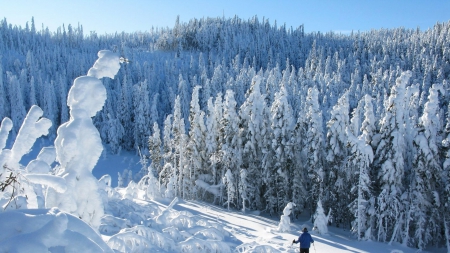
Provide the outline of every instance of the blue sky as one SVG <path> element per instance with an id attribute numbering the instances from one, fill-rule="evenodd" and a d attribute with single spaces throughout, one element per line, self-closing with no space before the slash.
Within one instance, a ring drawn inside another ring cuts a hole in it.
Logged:
<path id="1" fill-rule="evenodd" d="M 34 17 L 37 29 L 41 28 L 43 24 L 52 31 L 56 31 L 62 24 L 76 26 L 79 22 L 83 27 L 85 35 L 94 30 L 99 34 L 118 32 L 148 31 L 152 27 L 172 27 L 178 14 L 181 21 L 187 21 L 192 18 L 213 17 L 232 17 L 236 15 L 245 20 L 257 15 L 260 20 L 264 17 L 269 19 L 272 24 L 276 20 L 279 25 L 284 24 L 295 28 L 304 23 L 306 32 L 318 31 L 325 32 L 331 31 L 346 32 L 353 30 L 367 31 L 372 29 L 401 27 L 410 28 L 420 27 L 423 31 L 430 28 L 437 22 L 446 22 L 450 20 L 450 0 L 337 0 L 333 1 L 317 0 L 225 0 L 221 1 L 211 0 L 95 0 L 13 0 L 0 0 L 0 18 L 6 18 L 8 23 L 22 27 Z"/>

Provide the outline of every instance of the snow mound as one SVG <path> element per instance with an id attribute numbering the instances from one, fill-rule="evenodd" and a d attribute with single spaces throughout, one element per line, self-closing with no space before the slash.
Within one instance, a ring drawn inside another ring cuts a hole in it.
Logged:
<path id="1" fill-rule="evenodd" d="M 113 252 L 97 233 L 88 225 L 81 220 L 67 213 L 62 212 L 56 208 L 51 209 L 17 210 L 0 213 L 0 224 L 2 224 L 2 232 L 0 235 L 0 252 L 52 252 L 56 251 L 61 252 Z"/>
<path id="2" fill-rule="evenodd" d="M 99 229 L 101 233 L 110 237 L 107 243 L 111 248 L 117 252 L 226 252 L 231 252 L 230 245 L 225 242 L 230 239 L 230 233 L 223 229 L 222 225 L 218 223 L 187 211 L 178 211 L 173 208 L 179 202 L 178 198 L 174 198 L 168 206 L 164 208 L 159 202 L 149 201 L 141 201 L 138 199 L 130 199 L 128 195 L 127 188 L 114 188 L 111 190 L 116 191 L 123 197 L 115 199 L 110 198 L 105 211 L 108 215 L 103 216 Z M 142 190 L 135 189 L 137 196 L 142 196 L 146 193 Z"/>

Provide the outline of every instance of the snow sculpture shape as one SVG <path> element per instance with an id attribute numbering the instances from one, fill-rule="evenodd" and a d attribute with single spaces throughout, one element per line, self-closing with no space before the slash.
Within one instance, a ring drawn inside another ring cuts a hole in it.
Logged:
<path id="1" fill-rule="evenodd" d="M 43 110 L 34 104 L 27 114 L 21 126 L 13 145 L 11 149 L 4 149 L 6 139 L 12 127 L 12 121 L 6 117 L 2 122 L 0 130 L 0 181 L 4 182 L 6 175 L 15 175 L 17 183 L 20 187 L 20 191 L 15 191 L 15 187 L 13 184 L 0 194 L 0 206 L 4 209 L 37 208 L 40 206 L 36 189 L 40 187 L 33 184 L 43 184 L 55 188 L 54 190 L 61 192 L 65 191 L 65 183 L 63 179 L 50 175 L 46 175 L 50 169 L 49 165 L 45 164 L 44 162 L 40 163 L 35 160 L 29 164 L 29 168 L 23 171 L 23 166 L 19 163 L 22 157 L 30 151 L 37 138 L 48 134 L 48 131 L 52 124 L 49 119 L 43 117 Z M 44 174 L 34 174 L 43 172 Z"/>
<path id="2" fill-rule="evenodd" d="M 278 231 L 281 232 L 290 232 L 290 219 L 289 215 L 291 214 L 292 208 L 296 206 L 293 202 L 289 202 L 286 206 L 283 211 L 283 215 L 281 215 L 280 222 L 278 226 Z"/>
<path id="3" fill-rule="evenodd" d="M 43 116 L 43 112 L 41 108 L 35 105 L 33 105 L 30 109 L 19 131 L 15 141 L 11 149 L 9 157 L 7 162 L 8 166 L 15 168 L 20 168 L 19 163 L 20 159 L 28 152 L 30 151 L 37 138 L 48 134 L 48 130 L 52 124 L 50 120 L 41 116 Z M 8 126 L 5 127 L 8 128 Z"/>
<path id="4" fill-rule="evenodd" d="M 55 141 L 57 160 L 60 164 L 61 168 L 57 175 L 64 177 L 69 187 L 65 193 L 58 193 L 54 191 L 49 191 L 47 198 L 47 207 L 58 207 L 62 210 L 75 215 L 97 229 L 100 224 L 100 220 L 104 213 L 104 208 L 101 197 L 98 190 L 98 182 L 92 174 L 92 170 L 96 164 L 102 152 L 103 148 L 99 132 L 95 127 L 91 119 L 104 105 L 106 98 L 106 90 L 99 78 L 107 77 L 114 78 L 120 67 L 119 60 L 119 56 L 107 50 L 103 50 L 98 53 L 99 58 L 95 63 L 93 67 L 88 71 L 88 75 L 76 78 L 72 87 L 69 92 L 67 103 L 70 109 L 70 120 L 59 127 L 57 131 L 57 137 Z"/>

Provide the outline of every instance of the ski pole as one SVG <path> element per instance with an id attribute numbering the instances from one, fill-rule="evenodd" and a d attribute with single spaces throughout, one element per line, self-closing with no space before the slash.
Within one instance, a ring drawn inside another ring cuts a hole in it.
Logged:
<path id="1" fill-rule="evenodd" d="M 314 251 L 316 252 L 315 245 L 313 242 Z"/>

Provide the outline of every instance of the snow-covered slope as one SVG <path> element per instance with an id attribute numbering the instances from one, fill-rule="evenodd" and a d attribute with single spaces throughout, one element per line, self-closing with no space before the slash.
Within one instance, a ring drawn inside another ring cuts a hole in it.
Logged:
<path id="1" fill-rule="evenodd" d="M 217 221 L 231 235 L 226 241 L 229 246 L 237 252 L 298 252 L 298 244 L 292 245 L 292 240 L 297 239 L 300 234 L 300 230 L 305 226 L 311 228 L 312 224 L 307 218 L 303 216 L 291 223 L 291 232 L 285 232 L 281 233 L 276 231 L 279 221 L 279 217 L 275 217 L 271 218 L 249 213 L 245 214 L 239 211 L 231 211 L 206 203 L 191 201 L 180 201 L 173 209 L 180 211 L 187 211 L 198 216 Z M 352 234 L 339 228 L 329 227 L 329 235 L 317 235 L 313 230 L 311 233 L 316 243 L 311 247 L 310 252 L 362 252 L 384 252 L 401 253 L 416 252 L 416 249 L 409 248 L 396 244 L 390 245 L 378 242 L 356 241 Z M 439 252 L 437 249 L 429 252 Z"/>

